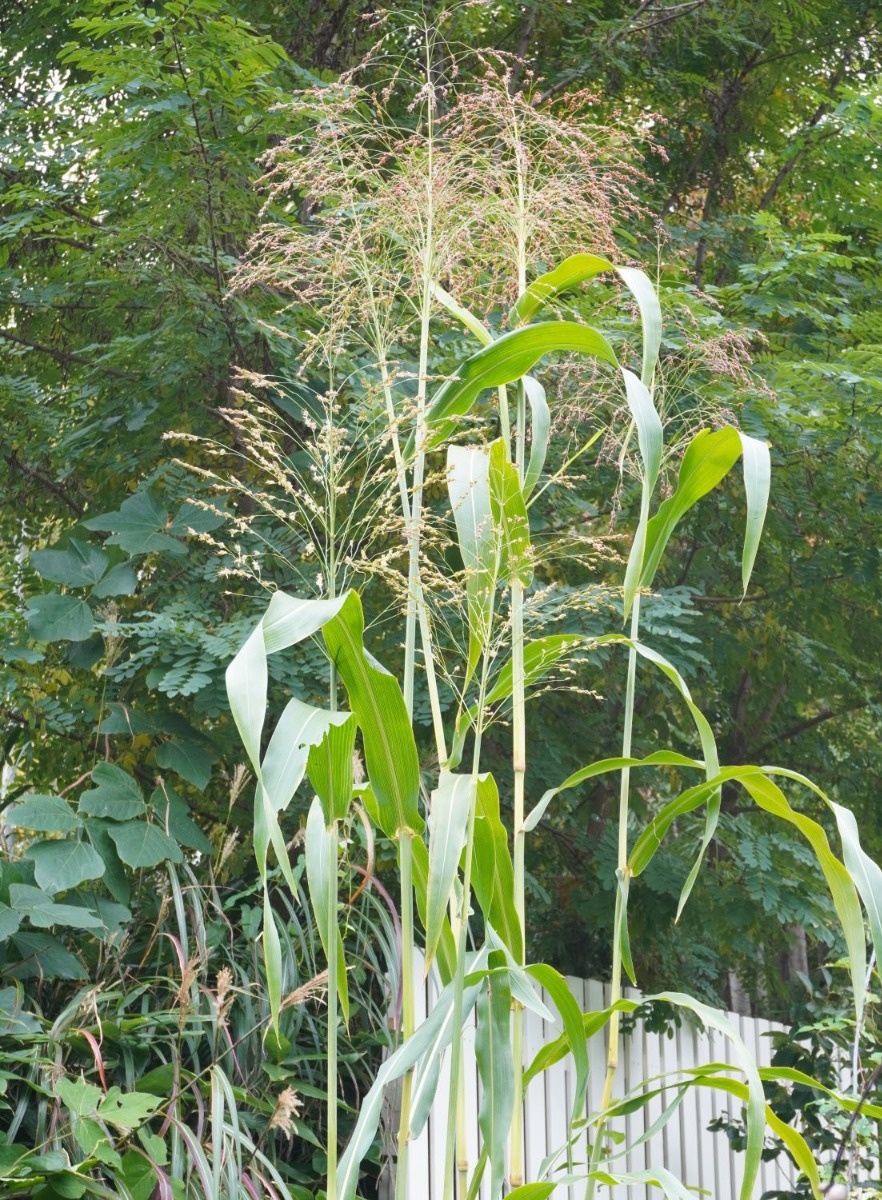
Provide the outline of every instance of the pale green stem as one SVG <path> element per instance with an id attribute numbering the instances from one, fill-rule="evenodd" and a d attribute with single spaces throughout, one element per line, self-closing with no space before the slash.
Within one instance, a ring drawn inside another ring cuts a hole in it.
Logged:
<path id="1" fill-rule="evenodd" d="M 456 1136 L 458 1196 L 462 1197 L 466 1196 L 468 1189 L 468 1182 L 469 1164 L 467 1152 L 467 1143 L 464 1074 L 460 1072 L 456 1096 Z"/>
<path id="2" fill-rule="evenodd" d="M 336 944 L 333 935 L 337 927 L 337 891 L 335 886 L 329 890 L 327 921 L 329 933 L 329 946 L 327 958 L 328 976 L 328 1034 L 327 1057 L 328 1064 L 327 1085 L 327 1200 L 337 1200 L 337 1176 L 338 1137 L 337 1102 L 338 1015 L 339 1011 Z M 333 835 L 329 840 L 329 866 L 334 880 L 337 876 L 337 856 L 338 850 L 337 821 L 331 824 Z"/>
<path id="3" fill-rule="evenodd" d="M 338 1151 L 337 1089 L 338 1061 L 338 1029 L 339 1007 L 336 946 L 331 933 L 337 928 L 337 890 L 334 886 L 329 892 L 327 922 L 330 944 L 327 958 L 328 970 L 328 1035 L 327 1058 L 327 1200 L 336 1200 L 337 1193 L 336 1182 Z M 333 541 L 335 508 L 332 503 L 329 507 L 329 527 L 332 567 L 329 573 L 329 595 L 332 600 L 336 593 Z M 334 661 L 329 662 L 329 708 L 332 713 L 337 713 L 337 670 Z M 331 878 L 336 880 L 338 847 L 337 822 L 333 821 L 331 828 L 334 835 L 329 842 Z M 332 494 L 335 489 L 332 470 Z"/>
<path id="4" fill-rule="evenodd" d="M 462 896 L 457 931 L 456 969 L 452 1015 L 452 1033 L 450 1071 L 450 1096 L 458 1095 L 462 1071 L 463 1017 L 465 966 L 471 890 L 471 881 L 477 801 L 477 780 L 479 769 L 490 656 L 485 647 L 479 690 L 472 767 L 472 793 L 468 820 L 462 886 Z M 458 1157 L 456 1152 L 457 1104 L 449 1104 L 443 1196 L 444 1200 L 454 1200 L 454 1168 Z"/>
<path id="5" fill-rule="evenodd" d="M 414 985 L 414 962 L 413 958 L 414 930 L 412 868 L 412 834 L 405 829 L 399 836 L 399 861 L 401 881 L 402 977 L 402 1042 L 413 1036 L 415 1024 Z M 399 1129 L 398 1152 L 395 1189 L 396 1200 L 406 1200 L 408 1181 L 408 1160 L 410 1136 L 410 1113 L 413 1073 L 408 1071 L 403 1079 L 401 1095 L 402 1118 Z"/>
<path id="6" fill-rule="evenodd" d="M 446 742 L 434 658 L 432 634 L 420 576 L 417 568 L 416 586 L 418 615 L 422 648 L 438 759 L 443 764 L 447 759 Z M 381 376 L 398 482 L 402 512 L 406 527 L 410 527 L 411 518 L 410 501 L 407 488 L 406 473 L 398 431 L 390 378 L 385 357 L 380 358 Z"/>
<path id="7" fill-rule="evenodd" d="M 605 1114 L 611 1103 L 615 1076 L 619 1060 L 621 1013 L 617 1010 L 612 1013 L 609 1021 L 607 1067 L 599 1109 L 600 1116 L 596 1125 L 590 1172 L 595 1170 L 601 1154 L 606 1121 Z M 614 925 L 610 1004 L 615 1005 L 622 995 L 622 943 L 627 917 L 622 887 L 617 887 Z M 622 881 L 626 888 L 628 880 L 628 826 L 630 779 L 630 768 L 624 767 L 621 774 L 618 831 L 617 882 Z M 631 758 L 636 681 L 637 652 L 632 645 L 629 651 L 627 673 L 622 758 Z M 632 643 L 636 642 L 639 634 L 640 595 L 638 591 L 632 606 L 630 638 Z M 584 1200 L 592 1200 L 595 1180 L 588 1178 Z"/>
<path id="8" fill-rule="evenodd" d="M 412 715 L 415 663 L 415 648 L 417 615 L 420 608 L 418 590 L 420 573 L 419 568 L 421 520 L 425 465 L 425 444 L 426 436 L 425 407 L 427 387 L 429 329 L 432 309 L 434 213 L 434 99 L 430 92 L 427 110 L 428 135 L 427 142 L 427 172 L 426 183 L 427 201 L 423 260 L 418 383 L 416 403 L 416 452 L 413 471 L 413 493 L 409 534 L 408 598 L 405 633 L 404 695 L 408 710 Z M 425 62 L 426 78 L 431 88 L 431 47 L 427 33 L 425 44 Z"/>
<path id="9" fill-rule="evenodd" d="M 405 629 L 404 697 L 409 717 L 413 716 L 417 616 L 425 611 L 420 585 L 420 550 L 425 458 L 426 424 L 425 417 L 428 365 L 428 348 L 432 307 L 434 214 L 434 98 L 431 92 L 431 45 L 427 30 L 425 41 L 425 69 L 430 91 L 427 109 L 428 130 L 426 191 L 427 195 L 425 238 L 423 249 L 422 297 L 420 325 L 419 370 L 416 407 L 416 453 L 413 471 L 413 485 L 409 530 L 408 596 Z M 412 1035 L 414 1027 L 413 994 L 411 985 L 413 940 L 412 893 L 410 845 L 402 857 L 401 888 L 403 954 L 405 977 L 402 1010 L 402 1022 L 405 1038 Z M 402 1200 L 406 1186 L 407 1147 L 410 1137 L 412 1070 L 405 1074 L 402 1084 L 399 1136 L 399 1156 L 404 1149 L 404 1161 L 399 1160 L 396 1181 L 396 1200 Z M 424 657 L 428 672 L 433 670 L 430 638 L 424 637 Z M 409 930 L 404 929 L 405 912 L 410 909 Z M 405 887 L 405 858 L 407 862 L 408 879 Z"/>
<path id="10" fill-rule="evenodd" d="M 526 758 L 524 635 L 523 617 L 524 589 L 520 580 L 513 580 L 511 588 L 512 638 L 512 713 L 514 808 L 513 870 L 514 878 L 514 902 L 521 935 L 523 951 L 521 965 L 526 962 L 525 849 L 526 833 L 524 829 Z M 516 999 L 513 1003 L 512 1044 L 515 1100 L 511 1122 L 509 1180 L 513 1189 L 524 1183 L 523 1068 L 524 1008 Z M 518 143 L 518 127 L 515 119 L 518 197 L 517 234 L 517 270 L 519 295 L 526 291 L 526 224 L 525 167 Z M 516 397 L 515 463 L 521 487 L 525 479 L 526 413 L 526 395 L 522 380 L 517 386 Z"/>

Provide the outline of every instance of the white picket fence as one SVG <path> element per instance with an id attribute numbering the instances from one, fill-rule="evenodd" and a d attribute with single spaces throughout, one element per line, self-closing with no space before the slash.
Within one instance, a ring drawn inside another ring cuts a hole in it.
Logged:
<path id="1" fill-rule="evenodd" d="M 660 1117 L 665 1103 L 657 1096 L 639 1110 L 609 1127 L 625 1134 L 622 1147 L 631 1147 L 616 1165 L 623 1173 L 665 1167 L 686 1184 L 689 1189 L 712 1200 L 738 1200 L 743 1156 L 732 1151 L 727 1135 L 708 1131 L 709 1124 L 724 1113 L 740 1118 L 742 1105 L 736 1098 L 709 1088 L 689 1088 L 680 1106 L 663 1128 L 640 1144 L 635 1144 Z M 684 1021 L 672 1036 L 649 1032 L 639 1020 L 624 1041 L 615 1093 L 619 1097 L 645 1080 L 664 1074 L 676 1079 L 676 1072 L 699 1065 L 733 1061 L 726 1039 L 714 1030 L 700 1031 Z M 574 1091 L 574 1064 L 569 1057 L 532 1080 L 526 1094 L 524 1112 L 526 1180 L 535 1180 L 545 1157 L 565 1144 Z M 407 1200 L 442 1200 L 449 1078 L 446 1063 L 441 1075 L 436 1104 L 426 1129 L 410 1144 Z M 465 1103 L 470 1167 L 479 1155 L 478 1111 L 480 1091 L 474 1047 L 474 1013 L 465 1040 Z M 786 1028 L 770 1021 L 727 1014 L 759 1066 L 769 1065 L 773 1051 L 770 1033 Z M 542 1045 L 557 1038 L 562 1029 L 529 1012 L 525 1013 L 525 1063 L 530 1063 Z M 769 1191 L 790 1190 L 796 1179 L 782 1157 L 762 1165 L 754 1200 Z M 590 1076 L 587 1111 L 598 1108 L 605 1071 L 606 1048 L 600 1036 L 589 1042 Z M 567 982 L 584 1011 L 599 1011 L 609 1005 L 609 986 L 568 977 Z M 605 1200 L 658 1200 L 662 1193 L 655 1187 L 641 1186 L 598 1187 L 597 1195 Z M 433 974 L 424 982 L 421 974 L 416 988 L 417 1024 L 424 1019 L 438 991 Z M 557 1189 L 554 1200 L 582 1200 L 585 1185 Z M 587 1132 L 572 1151 L 576 1171 L 586 1163 Z M 480 1200 L 489 1200 L 489 1186 L 486 1177 L 480 1191 Z M 542 992 L 547 1008 L 556 1014 L 552 999 Z M 383 1180 L 386 1195 L 392 1197 L 391 1179 Z"/>

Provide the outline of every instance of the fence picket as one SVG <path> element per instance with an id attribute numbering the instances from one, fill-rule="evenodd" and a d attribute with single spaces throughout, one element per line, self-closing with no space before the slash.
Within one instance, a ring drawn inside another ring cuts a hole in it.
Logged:
<path id="1" fill-rule="evenodd" d="M 652 1098 L 645 1107 L 613 1124 L 616 1131 L 626 1133 L 630 1150 L 616 1161 L 614 1169 L 633 1170 L 664 1166 L 687 1185 L 717 1200 L 737 1200 L 742 1170 L 741 1155 L 734 1152 L 725 1134 L 708 1131 L 710 1122 L 724 1115 L 738 1120 L 742 1106 L 727 1095 L 708 1089 L 690 1089 L 680 1107 L 661 1131 L 638 1147 L 632 1145 L 661 1115 L 676 1093 L 671 1085 L 663 1098 Z M 716 1030 L 700 1031 L 683 1020 L 674 1035 L 648 1032 L 640 1020 L 624 1039 L 613 1093 L 618 1097 L 661 1075 L 673 1086 L 690 1066 L 732 1060 L 727 1042 Z M 524 1101 L 525 1155 L 527 1178 L 535 1181 L 545 1156 L 566 1144 L 575 1085 L 573 1060 L 568 1056 L 532 1081 Z M 421 1200 L 442 1200 L 449 1079 L 449 1062 L 442 1067 L 435 1112 L 421 1136 L 410 1144 L 408 1194 Z M 478 1120 L 480 1089 L 474 1046 L 474 1013 L 464 1034 L 466 1122 L 470 1169 L 475 1166 L 480 1142 Z M 760 1065 L 768 1065 L 774 1049 L 769 1033 L 784 1026 L 729 1013 L 729 1017 Z M 600 1102 L 606 1067 L 606 1037 L 595 1037 L 589 1044 L 588 1113 L 596 1112 Z M 528 1010 L 525 1014 L 525 1063 L 529 1064 L 543 1044 L 555 1039 L 561 1031 L 558 1022 L 546 1022 Z M 596 981 L 566 980 L 584 1012 L 601 1010 L 609 1004 L 609 987 Z M 793 1190 L 794 1180 L 787 1164 L 763 1163 L 756 1192 Z M 439 992 L 434 972 L 424 981 L 421 962 L 417 966 L 416 1006 L 418 1023 L 424 1019 Z M 636 1186 L 602 1191 L 607 1200 L 656 1200 L 658 1189 Z M 574 1143 L 573 1155 L 577 1172 L 588 1162 L 590 1129 Z M 574 1186 L 555 1192 L 555 1200 L 581 1200 L 583 1188 Z M 380 1195 L 388 1200 L 393 1193 L 388 1171 L 380 1181 Z M 479 1191 L 479 1200 L 489 1200 L 489 1180 L 486 1176 Z M 541 997 L 553 1013 L 554 1004 L 543 989 Z M 390 1123 L 394 1120 L 394 1101 L 387 1116 Z M 629 989 L 626 995 L 639 1000 L 639 993 Z"/>

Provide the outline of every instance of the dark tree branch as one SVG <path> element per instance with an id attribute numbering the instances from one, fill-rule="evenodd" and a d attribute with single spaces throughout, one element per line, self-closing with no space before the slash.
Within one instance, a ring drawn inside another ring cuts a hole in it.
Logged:
<path id="1" fill-rule="evenodd" d="M 824 708 L 820 713 L 813 717 L 804 720 L 753 748 L 752 755 L 758 758 L 775 745 L 792 739 L 827 721 L 837 719 L 868 707 L 874 701 L 870 699 L 836 710 Z"/>
<path id="2" fill-rule="evenodd" d="M 37 482 L 64 504 L 80 519 L 84 513 L 86 509 L 67 494 L 59 484 L 39 470 L 22 462 L 15 451 L 10 454 L 4 454 L 4 458 L 11 470 L 15 470 Z"/>

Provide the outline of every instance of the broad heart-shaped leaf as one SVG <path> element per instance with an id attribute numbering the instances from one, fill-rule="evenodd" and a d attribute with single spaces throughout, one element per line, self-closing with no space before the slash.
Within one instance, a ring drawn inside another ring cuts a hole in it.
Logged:
<path id="1" fill-rule="evenodd" d="M 100 599 L 118 596 L 129 596 L 135 594 L 138 584 L 138 579 L 134 569 L 130 563 L 125 562 L 112 566 L 93 589 L 92 593 L 93 597 Z"/>
<path id="2" fill-rule="evenodd" d="M 335 663 L 348 693 L 351 708 L 362 731 L 367 773 L 375 796 L 382 830 L 391 838 L 404 828 L 418 835 L 425 827 L 419 812 L 419 763 L 413 732 L 398 681 L 368 655 L 363 646 L 364 620 L 359 596 L 352 591 L 347 594 L 338 614 L 324 626 L 323 633 L 331 659 Z"/>
<path id="3" fill-rule="evenodd" d="M 442 770 L 437 788 L 432 793 L 428 829 L 429 836 L 427 893 L 424 918 L 426 934 L 425 943 L 425 963 L 427 972 L 433 959 L 447 919 L 447 911 L 466 838 L 469 814 L 475 791 L 475 781 L 471 775 L 456 775 Z"/>
<path id="4" fill-rule="evenodd" d="M 93 615 L 88 605 L 79 597 L 50 593 L 29 599 L 26 603 L 26 619 L 30 636 L 38 642 L 71 641 L 82 641 L 89 637 L 94 627 Z"/>
<path id="5" fill-rule="evenodd" d="M 103 860 L 87 843 L 71 839 L 41 841 L 34 844 L 26 851 L 25 857 L 34 863 L 36 884 L 50 893 L 64 892 L 87 880 L 99 879 L 104 875 L 105 867 Z"/>
<path id="6" fill-rule="evenodd" d="M 5 976 L 16 979 L 50 979 L 83 980 L 89 977 L 79 960 L 65 948 L 55 936 L 35 931 L 18 931 L 11 940 L 15 950 L 7 950 L 7 964 L 4 969 Z M 15 962 L 16 953 L 22 957 Z"/>
<path id="7" fill-rule="evenodd" d="M 640 519 L 631 546 L 624 583 L 624 617 L 628 615 L 639 587 L 645 558 L 651 496 L 655 488 L 660 468 L 663 443 L 663 429 L 650 392 L 644 383 L 631 372 L 623 368 L 622 373 L 625 383 L 627 400 L 638 435 L 638 444 L 643 467 Z"/>
<path id="8" fill-rule="evenodd" d="M 182 845 L 196 850 L 203 854 L 212 854 L 212 844 L 192 818 L 186 801 L 180 797 L 168 781 L 163 781 L 161 786 L 155 789 L 150 798 L 150 805 L 162 825 L 174 839 Z"/>
<path id="9" fill-rule="evenodd" d="M 534 280 L 520 296 L 509 313 L 508 320 L 512 327 L 524 324 L 545 304 L 559 295 L 593 278 L 603 272 L 613 269 L 613 264 L 603 257 L 588 253 L 578 253 L 567 258 L 551 271 Z"/>
<path id="10" fill-rule="evenodd" d="M 345 953 L 337 919 L 338 897 L 338 867 L 339 837 L 336 822 L 326 826 L 320 799 L 315 797 L 307 818 L 305 849 L 307 879 L 314 916 L 326 958 L 336 955 L 337 987 L 341 1013 L 345 1022 L 349 1021 L 349 1004 Z M 332 1012 L 329 1019 L 335 1019 Z"/>
<path id="11" fill-rule="evenodd" d="M 37 832 L 48 832 L 67 833 L 79 828 L 81 823 L 71 807 L 62 797 L 36 794 L 22 796 L 3 817 L 3 822 L 14 828 L 21 828 Z"/>
<path id="12" fill-rule="evenodd" d="M 616 367 L 617 361 L 613 348 L 603 335 L 591 327 L 568 321 L 552 321 L 523 327 L 505 334 L 473 355 L 459 366 L 456 377 L 442 385 L 429 408 L 426 418 L 429 435 L 425 449 L 431 449 L 443 443 L 456 428 L 458 418 L 468 413 L 482 390 L 512 383 L 527 373 L 544 354 L 559 351 L 570 351 L 592 355 Z M 406 449 L 407 454 L 413 454 L 415 440 L 411 436 Z"/>
<path id="13" fill-rule="evenodd" d="M 88 818 L 84 823 L 90 841 L 101 857 L 105 865 L 104 883 L 116 901 L 124 905 L 129 903 L 131 889 L 129 874 L 123 865 L 109 831 L 117 824 L 111 820 Z"/>
<path id="14" fill-rule="evenodd" d="M 490 468 L 489 454 L 484 447 L 449 446 L 447 460 L 448 491 L 466 576 L 467 613 L 469 630 L 469 647 L 466 673 L 463 688 L 468 686 L 489 638 L 492 619 L 498 557 L 498 542 L 491 509 L 489 474 Z"/>
<path id="15" fill-rule="evenodd" d="M 57 925 L 83 929 L 102 929 L 103 923 L 95 913 L 84 907 L 66 904 L 56 903 L 51 896 L 39 888 L 24 884 L 11 884 L 9 891 L 11 907 L 23 917 L 27 916 L 32 927 L 45 929 Z"/>
<path id="16" fill-rule="evenodd" d="M 489 487 L 491 512 L 499 540 L 502 577 L 507 581 L 517 580 L 526 588 L 532 583 L 532 555 L 528 517 L 516 467 L 509 461 L 507 449 L 502 439 L 498 439 L 490 446 L 489 463 Z"/>
<path id="17" fill-rule="evenodd" d="M 511 1039 L 511 994 L 506 970 L 491 970 L 478 996 L 475 1051 L 482 1088 L 479 1115 L 479 1126 L 491 1167 L 490 1199 L 495 1200 L 501 1196 L 505 1169 L 505 1152 L 515 1100 L 514 1087 L 514 1072 Z M 501 955 L 494 953 L 490 955 L 491 968 L 498 966 Z"/>
<path id="18" fill-rule="evenodd" d="M 143 488 L 124 501 L 118 511 L 102 514 L 84 521 L 83 525 L 90 530 L 111 531 L 114 535 L 108 539 L 108 543 L 120 545 L 128 554 L 143 554 L 160 551 L 179 556 L 186 555 L 188 547 L 164 531 L 168 528 L 168 512 L 149 489 Z"/>
<path id="19" fill-rule="evenodd" d="M 216 758 L 214 754 L 192 741 L 176 740 L 161 744 L 155 751 L 155 759 L 158 766 L 173 771 L 199 790 L 203 792 L 211 777 L 212 766 Z"/>
<path id="20" fill-rule="evenodd" d="M 522 932 L 515 905 L 513 868 L 506 830 L 501 821 L 497 786 L 492 775 L 488 773 L 478 777 L 474 856 L 472 868 L 472 884 L 486 921 L 495 929 L 516 962 L 523 961 L 523 943 Z"/>
<path id="21" fill-rule="evenodd" d="M 129 773 L 111 763 L 99 762 L 92 771 L 93 789 L 82 793 L 79 800 L 79 811 L 82 815 L 123 821 L 144 815 L 146 809 L 139 785 Z"/>
<path id="22" fill-rule="evenodd" d="M 21 923 L 21 914 L 0 901 L 0 941 L 5 941 L 18 931 Z M 5 990 L 0 992 L 0 996 L 5 995 Z M 2 1033 L 2 1025 L 0 1025 L 0 1033 Z"/>
<path id="23" fill-rule="evenodd" d="M 523 483 L 523 496 L 528 499 L 541 476 L 546 457 L 550 433 L 551 419 L 545 391 L 541 384 L 530 375 L 524 375 L 522 382 L 531 411 L 531 446 Z"/>
<path id="24" fill-rule="evenodd" d="M 96 547 L 75 538 L 71 538 L 66 549 L 49 549 L 32 551 L 28 561 L 44 579 L 69 587 L 90 587 L 98 583 L 107 570 L 110 562 L 108 555 Z"/>
<path id="25" fill-rule="evenodd" d="M 450 983 L 443 989 L 427 1019 L 376 1071 L 373 1084 L 361 1103 L 355 1127 L 338 1167 L 338 1200 L 354 1200 L 361 1162 L 373 1143 L 380 1120 L 386 1087 L 420 1063 L 420 1071 L 414 1083 L 411 1129 L 414 1138 L 418 1135 L 428 1116 L 438 1081 L 441 1060 L 452 1038 L 454 985 Z M 487 957 L 484 952 L 469 964 L 468 982 L 463 995 L 462 1015 L 465 1021 L 476 1002 Z"/>
<path id="26" fill-rule="evenodd" d="M 353 759 L 357 724 L 354 714 L 343 714 L 343 723 L 330 725 L 323 739 L 310 747 L 307 766 L 310 781 L 320 801 L 326 824 L 346 818 L 351 804 L 354 786 Z"/>
<path id="27" fill-rule="evenodd" d="M 742 565 L 742 582 L 746 591 L 757 551 L 767 507 L 770 485 L 770 459 L 767 445 L 728 427 L 717 431 L 701 430 L 691 441 L 682 460 L 675 492 L 660 507 L 648 525 L 640 585 L 650 587 L 670 536 L 682 516 L 721 481 L 740 457 L 744 457 L 744 474 L 747 499 L 747 517 Z"/>
<path id="28" fill-rule="evenodd" d="M 164 861 L 178 862 L 182 861 L 183 855 L 177 843 L 160 829 L 158 825 L 134 820 L 108 826 L 108 831 L 115 845 L 120 858 L 127 865 L 134 868 L 147 868 L 155 866 Z"/>
<path id="29" fill-rule="evenodd" d="M 136 1129 L 154 1114 L 164 1100 L 148 1094 L 136 1092 L 124 1093 L 117 1087 L 112 1087 L 98 1107 L 98 1114 L 102 1120 L 126 1132 Z"/>
<path id="30" fill-rule="evenodd" d="M 95 1112 L 102 1098 L 103 1094 L 99 1087 L 88 1084 L 82 1078 L 78 1080 L 62 1077 L 57 1080 L 55 1087 L 56 1093 L 68 1109 L 73 1113 L 80 1116 L 89 1116 Z"/>

